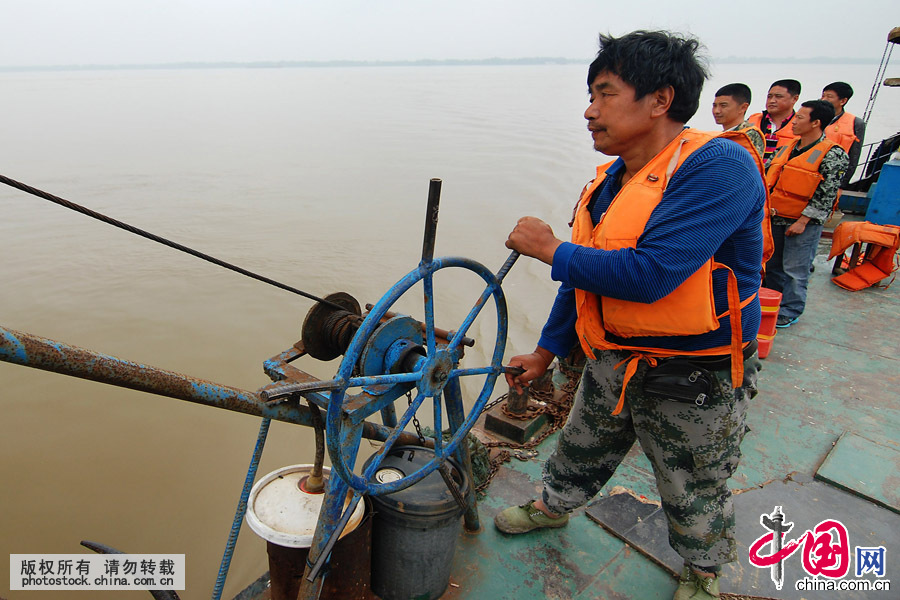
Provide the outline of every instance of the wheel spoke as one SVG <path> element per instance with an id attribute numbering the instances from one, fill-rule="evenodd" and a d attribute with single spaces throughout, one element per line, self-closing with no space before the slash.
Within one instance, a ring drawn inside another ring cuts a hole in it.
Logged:
<path id="1" fill-rule="evenodd" d="M 373 414 L 391 405 L 394 400 L 407 390 L 403 387 L 372 397 L 363 390 L 360 394 L 346 395 L 346 389 L 352 387 L 360 387 L 372 385 L 380 385 L 414 383 L 420 378 L 421 374 L 417 372 L 404 373 L 350 378 L 346 385 L 342 386 L 343 398 L 341 402 L 343 412 L 353 424 L 360 424 Z"/>
<path id="2" fill-rule="evenodd" d="M 442 395 L 440 391 L 433 396 L 434 426 L 435 433 L 434 440 L 434 449 L 435 457 L 439 460 L 443 459 L 442 413 L 442 409 L 441 405 L 442 401 Z"/>
<path id="3" fill-rule="evenodd" d="M 504 367 L 500 366 L 495 367 L 493 366 L 484 366 L 486 367 L 470 368 L 454 369 L 449 373 L 449 377 L 461 377 L 477 375 L 494 374 L 499 374 L 504 371 Z"/>
<path id="4" fill-rule="evenodd" d="M 460 344 L 462 339 L 466 334 L 476 318 L 484 307 L 488 299 L 492 296 L 494 285 L 488 285 L 479 298 L 464 320 L 459 329 L 454 332 L 454 336 L 449 345 L 449 349 L 456 349 Z"/>
<path id="5" fill-rule="evenodd" d="M 362 474 L 362 479 L 367 483 L 371 482 L 373 475 L 379 468 L 384 459 L 388 456 L 388 451 L 391 447 L 387 446 L 387 440 L 382 449 L 377 453 L 372 456 L 368 462 L 368 465 Z"/>
<path id="6" fill-rule="evenodd" d="M 425 325 L 427 351 L 429 356 L 434 354 L 436 346 L 434 312 L 433 277 L 433 272 L 426 273 L 423 281 L 424 291 Z"/>
<path id="7" fill-rule="evenodd" d="M 407 391 L 407 387 L 398 387 L 376 396 L 372 396 L 365 392 L 349 397 L 345 396 L 344 407 L 344 412 L 350 423 L 357 424 L 361 424 L 370 416 L 386 408 L 392 407 L 394 401 Z"/>

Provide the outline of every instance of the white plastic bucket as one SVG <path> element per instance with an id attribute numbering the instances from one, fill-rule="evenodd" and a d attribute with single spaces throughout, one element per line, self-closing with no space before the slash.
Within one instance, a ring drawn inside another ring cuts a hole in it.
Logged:
<path id="1" fill-rule="evenodd" d="M 313 465 L 307 464 L 298 464 L 284 467 L 268 474 L 256 482 L 252 488 L 248 501 L 246 520 L 251 529 L 259 536 L 267 541 L 284 547 L 295 548 L 310 548 L 324 497 L 323 493 L 308 493 L 299 488 L 300 480 L 311 473 Z M 359 502 L 341 536 L 341 538 L 353 531 L 360 524 L 365 511 L 363 502 Z M 323 478 L 330 473 L 329 467 L 323 467 Z M 345 509 L 349 501 L 349 497 L 344 504 Z"/>

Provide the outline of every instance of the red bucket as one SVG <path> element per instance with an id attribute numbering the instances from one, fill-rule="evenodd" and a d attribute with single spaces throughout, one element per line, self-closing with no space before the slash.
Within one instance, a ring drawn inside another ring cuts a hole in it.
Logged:
<path id="1" fill-rule="evenodd" d="M 758 345 L 758 357 L 761 359 L 765 359 L 771 350 L 773 343 L 773 336 L 760 335 L 757 339 Z"/>
<path id="2" fill-rule="evenodd" d="M 760 303 L 763 311 L 767 312 L 773 310 L 777 312 L 779 308 L 782 295 L 781 293 L 767 288 L 761 287 L 759 290 Z"/>
<path id="3" fill-rule="evenodd" d="M 766 288 L 759 288 L 759 294 L 761 309 L 761 317 L 760 326 L 757 339 L 759 344 L 759 358 L 766 358 L 771 348 L 776 331 L 777 318 L 782 294 L 776 291 Z"/>

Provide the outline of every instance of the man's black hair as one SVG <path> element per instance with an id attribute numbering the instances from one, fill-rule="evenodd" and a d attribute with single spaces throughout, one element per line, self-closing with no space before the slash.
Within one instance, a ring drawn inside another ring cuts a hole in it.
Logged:
<path id="1" fill-rule="evenodd" d="M 782 79 L 774 82 L 770 85 L 770 89 L 777 86 L 786 88 L 789 94 L 793 96 L 799 96 L 801 92 L 801 85 L 799 81 L 792 79 Z"/>
<path id="2" fill-rule="evenodd" d="M 835 112 L 833 105 L 826 101 L 817 99 L 803 102 L 800 107 L 805 107 L 810 109 L 810 120 L 813 121 L 819 120 L 820 124 L 820 128 L 824 130 L 831 122 L 834 118 Z"/>
<path id="3" fill-rule="evenodd" d="M 705 59 L 697 54 L 701 46 L 697 40 L 663 31 L 650 31 L 638 30 L 618 38 L 600 34 L 600 50 L 589 68 L 587 83 L 589 88 L 600 72 L 608 72 L 617 76 L 635 89 L 635 101 L 670 85 L 674 90 L 674 97 L 666 117 L 676 122 L 685 123 L 698 111 L 700 93 L 708 72 Z"/>
<path id="4" fill-rule="evenodd" d="M 851 86 L 845 82 L 834 82 L 828 85 L 823 88 L 823 93 L 827 91 L 832 91 L 837 94 L 839 99 L 850 99 L 853 94 L 853 90 Z"/>
<path id="5" fill-rule="evenodd" d="M 752 98 L 750 87 L 742 83 L 731 83 L 720 88 L 715 95 L 716 97 L 723 96 L 728 96 L 733 97 L 738 104 L 750 103 Z"/>

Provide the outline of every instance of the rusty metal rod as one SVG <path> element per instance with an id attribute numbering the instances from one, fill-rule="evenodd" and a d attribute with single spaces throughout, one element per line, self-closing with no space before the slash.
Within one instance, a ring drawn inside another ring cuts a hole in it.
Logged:
<path id="1" fill-rule="evenodd" d="M 363 425 L 362 437 L 369 440 L 382 442 L 386 441 L 393 429 L 373 422 L 365 421 Z M 397 438 L 393 445 L 398 446 L 406 446 L 408 445 L 423 446 L 434 450 L 434 438 L 426 438 L 423 443 L 416 434 L 403 431 Z"/>
<path id="2" fill-rule="evenodd" d="M 337 543 L 362 497 L 358 492 L 355 492 L 344 512 L 323 548 L 317 560 L 311 565 L 307 562 L 310 567 L 306 576 L 306 580 L 310 582 L 314 581 L 319 575 L 333 549 L 335 544 Z"/>
<path id="3" fill-rule="evenodd" d="M 30 334 L 16 331 L 0 326 L 0 361 L 7 362 L 95 381 L 242 413 L 310 427 L 313 425 L 309 409 L 294 402 L 266 403 L 255 393 L 195 378 L 182 374 L 132 362 Z M 392 428 L 372 422 L 364 422 L 362 437 L 376 441 L 384 441 L 394 432 Z M 398 441 L 407 444 L 415 444 L 418 439 L 415 435 L 403 432 Z"/>
<path id="4" fill-rule="evenodd" d="M 502 282 L 505 277 L 508 273 L 519 257 L 520 255 L 517 251 L 513 250 L 510 254 L 505 262 L 501 267 L 496 276 L 498 280 Z"/>
<path id="5" fill-rule="evenodd" d="M 311 399 L 306 398 L 315 432 L 315 461 L 311 472 L 302 488 L 305 491 L 312 493 L 319 493 L 324 490 L 323 467 L 325 452 L 325 424 L 319 408 Z"/>
<path id="6" fill-rule="evenodd" d="M 527 408 L 530 397 L 529 388 L 523 388 L 523 392 L 520 394 L 510 385 L 507 398 L 507 409 L 511 414 L 518 415 L 523 415 L 527 412 Z"/>
<path id="7" fill-rule="evenodd" d="M 265 416 L 268 408 L 255 393 L 195 378 L 122 359 L 30 334 L 0 327 L 0 360 L 59 373 L 203 404 L 213 405 L 258 416 Z"/>
<path id="8" fill-rule="evenodd" d="M 430 179 L 426 211 L 424 238 L 423 241 L 422 264 L 427 264 L 431 263 L 434 255 L 434 249 L 436 238 L 436 232 L 438 221 L 439 208 L 442 180 L 437 178 Z"/>
<path id="9" fill-rule="evenodd" d="M 83 539 L 80 543 L 82 546 L 100 554 L 126 554 L 124 552 L 103 544 Z M 171 590 L 148 590 L 155 600 L 181 600 L 176 591 Z"/>

